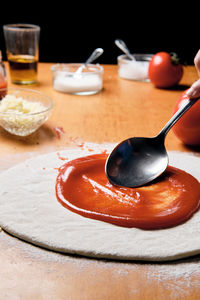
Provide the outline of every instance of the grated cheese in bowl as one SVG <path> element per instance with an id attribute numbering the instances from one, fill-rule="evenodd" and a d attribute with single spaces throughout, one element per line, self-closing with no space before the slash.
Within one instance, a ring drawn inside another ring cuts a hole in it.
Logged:
<path id="1" fill-rule="evenodd" d="M 38 129 L 48 118 L 50 114 L 53 104 L 51 99 L 45 95 L 37 91 L 25 89 L 12 90 L 12 88 L 11 93 L 7 90 L 7 94 L 0 102 L 0 125 L 6 130 L 11 133 L 15 135 L 21 136 L 25 136 L 29 135 Z"/>

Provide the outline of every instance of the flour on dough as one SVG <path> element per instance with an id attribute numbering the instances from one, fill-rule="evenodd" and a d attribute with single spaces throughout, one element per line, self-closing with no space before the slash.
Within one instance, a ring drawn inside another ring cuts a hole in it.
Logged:
<path id="1" fill-rule="evenodd" d="M 59 203 L 55 195 L 55 182 L 58 172 L 57 168 L 61 166 L 66 161 L 61 160 L 60 156 L 70 160 L 83 156 L 101 152 L 106 147 L 102 148 L 94 145 L 93 151 L 85 150 L 74 148 L 65 150 L 58 153 L 56 152 L 42 155 L 26 161 L 0 174 L 0 226 L 9 233 L 33 244 L 56 251 L 94 257 L 129 260 L 167 261 L 190 256 L 200 253 L 200 211 L 196 212 L 190 220 L 183 224 L 169 229 L 147 231 L 135 228 L 126 228 L 95 220 L 83 217 L 68 210 Z M 195 177 L 200 181 L 199 157 L 190 154 L 177 152 L 169 152 L 170 165 L 177 167 L 186 171 Z M 107 146 L 108 151 L 113 148 L 113 144 Z"/>

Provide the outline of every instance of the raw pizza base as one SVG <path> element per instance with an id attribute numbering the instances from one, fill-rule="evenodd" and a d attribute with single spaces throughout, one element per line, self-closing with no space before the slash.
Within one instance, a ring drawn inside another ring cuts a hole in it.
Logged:
<path id="1" fill-rule="evenodd" d="M 0 226 L 9 233 L 26 241 L 39 246 L 56 251 L 66 253 L 77 254 L 92 257 L 127 260 L 167 261 L 195 255 L 200 253 L 200 211 L 194 214 L 192 218 L 184 224 L 168 229 L 150 231 L 133 228 L 124 228 L 107 223 L 83 217 L 68 210 L 61 205 L 57 200 L 55 194 L 55 182 L 58 172 L 57 168 L 67 161 L 60 160 L 60 157 L 70 160 L 79 157 L 96 153 L 100 153 L 101 149 L 94 146 L 95 150 L 89 149 L 71 149 L 42 155 L 26 161 L 0 174 Z M 170 165 L 180 168 L 188 172 L 200 181 L 199 157 L 187 153 L 169 152 L 170 161 Z M 108 150 L 112 149 L 113 146 L 107 146 Z"/>

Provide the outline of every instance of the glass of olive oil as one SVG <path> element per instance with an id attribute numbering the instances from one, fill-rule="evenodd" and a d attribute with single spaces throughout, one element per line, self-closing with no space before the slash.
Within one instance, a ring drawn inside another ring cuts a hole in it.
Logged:
<path id="1" fill-rule="evenodd" d="M 39 57 L 39 41 L 40 27 L 36 25 L 28 24 L 9 24 L 3 26 L 4 35 L 6 44 L 7 57 L 9 64 L 10 75 L 12 83 L 19 84 L 35 84 L 37 81 L 37 68 Z"/>

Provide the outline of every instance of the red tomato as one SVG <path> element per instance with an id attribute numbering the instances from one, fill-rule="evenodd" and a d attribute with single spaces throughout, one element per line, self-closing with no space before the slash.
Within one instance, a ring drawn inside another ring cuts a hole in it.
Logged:
<path id="1" fill-rule="evenodd" d="M 4 77 L 0 74 L 0 100 L 4 97 L 5 97 L 6 94 L 7 82 Z"/>
<path id="2" fill-rule="evenodd" d="M 148 75 L 150 80 L 156 87 L 161 88 L 167 88 L 172 87 L 178 84 L 181 79 L 183 75 L 183 67 L 178 61 L 176 54 L 174 54 L 170 55 L 169 53 L 165 52 L 159 52 L 153 56 L 151 61 L 150 62 L 149 66 Z"/>
<path id="3" fill-rule="evenodd" d="M 173 130 L 175 134 L 184 144 L 197 146 L 200 145 L 200 101 L 197 101 L 177 122 L 173 127 Z M 188 99 L 186 92 L 184 92 L 177 102 L 174 109 L 174 113 L 183 105 L 184 101 Z"/>
<path id="4" fill-rule="evenodd" d="M 7 82 L 5 78 L 0 74 L 0 89 L 3 89 L 7 87 Z"/>

